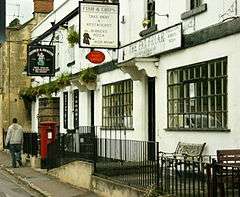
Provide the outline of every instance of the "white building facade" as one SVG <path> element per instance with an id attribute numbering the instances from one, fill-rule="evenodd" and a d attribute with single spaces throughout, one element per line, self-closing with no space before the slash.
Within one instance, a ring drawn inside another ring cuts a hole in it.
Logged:
<path id="1" fill-rule="evenodd" d="M 238 120 L 240 105 L 238 101 L 238 85 L 240 81 L 238 74 L 238 62 L 240 47 L 240 32 L 238 15 L 240 14 L 240 2 L 236 0 L 181 0 L 177 1 L 169 0 L 119 0 L 120 11 L 119 24 L 120 49 L 114 50 L 100 49 L 107 57 L 101 65 L 91 64 L 86 58 L 91 49 L 81 48 L 77 45 L 71 48 L 67 40 L 68 29 L 71 27 L 79 31 L 78 1 L 68 0 L 47 16 L 32 32 L 32 40 L 45 45 L 52 44 L 56 46 L 56 77 L 64 73 L 71 74 L 71 85 L 52 95 L 59 99 L 60 132 L 92 125 L 100 127 L 105 131 L 105 136 L 109 135 L 107 128 L 118 130 L 124 129 L 126 139 L 159 142 L 159 149 L 163 151 L 172 152 L 179 141 L 193 143 L 206 143 L 205 154 L 215 154 L 217 149 L 228 148 L 237 148 L 240 144 L 240 134 L 238 130 L 240 124 Z M 81 85 L 76 80 L 80 71 L 89 67 L 95 69 L 97 74 L 96 87 L 92 89 Z M 38 98 L 32 105 L 32 131 L 38 131 L 39 100 L 42 98 Z M 33 86 L 49 82 L 49 77 L 34 77 Z"/>

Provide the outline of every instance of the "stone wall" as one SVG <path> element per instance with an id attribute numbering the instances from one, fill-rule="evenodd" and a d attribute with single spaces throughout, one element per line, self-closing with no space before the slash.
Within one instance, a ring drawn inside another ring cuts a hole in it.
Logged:
<path id="1" fill-rule="evenodd" d="M 31 32 L 34 27 L 47 15 L 45 14 L 35 14 L 34 18 L 22 25 L 14 27 L 8 27 L 6 31 L 6 42 L 0 46 L 0 149 L 4 148 L 3 147 L 3 128 L 5 132 L 15 116 L 26 131 L 30 131 L 31 127 L 31 117 L 30 113 L 31 109 L 25 107 L 23 100 L 19 96 L 19 92 L 21 88 L 25 87 L 29 87 L 31 83 L 31 78 L 23 74 L 23 72 L 27 63 L 27 46 L 30 40 L 31 36 Z"/>
<path id="2" fill-rule="evenodd" d="M 106 197 L 143 197 L 145 193 L 145 191 L 128 186 L 115 181 L 110 180 L 93 175 L 93 164 L 86 162 L 80 161 L 77 161 L 70 163 L 60 167 L 49 171 L 48 173 L 53 176 L 58 178 L 62 181 L 73 185 L 82 188 L 89 189 L 93 191 L 101 196 Z"/>

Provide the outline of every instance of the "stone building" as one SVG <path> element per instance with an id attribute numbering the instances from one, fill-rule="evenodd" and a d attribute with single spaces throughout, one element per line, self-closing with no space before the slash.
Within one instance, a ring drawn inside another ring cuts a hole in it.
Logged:
<path id="1" fill-rule="evenodd" d="M 30 131 L 31 120 L 30 115 L 30 109 L 25 106 L 23 101 L 19 97 L 19 92 L 21 88 L 25 87 L 29 87 L 32 79 L 23 74 L 23 72 L 27 62 L 27 46 L 30 40 L 31 36 L 31 31 L 47 14 L 53 10 L 53 0 L 34 0 L 34 9 L 33 18 L 28 21 L 22 25 L 16 19 L 7 27 L 6 32 L 6 40 L 4 44 L 0 45 L 0 111 L 0 138 L 4 139 L 3 135 L 7 128 L 11 122 L 12 118 L 15 117 L 19 119 L 20 124 L 22 124 L 25 130 Z M 3 140 L 0 140 L 0 149 L 2 148 L 3 144 L 2 145 Z"/>

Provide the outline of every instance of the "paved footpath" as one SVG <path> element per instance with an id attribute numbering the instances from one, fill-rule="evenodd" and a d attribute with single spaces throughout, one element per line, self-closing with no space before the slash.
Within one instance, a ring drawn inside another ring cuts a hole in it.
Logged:
<path id="1" fill-rule="evenodd" d="M 0 165 L 1 169 L 9 173 L 26 185 L 32 189 L 36 190 L 38 192 L 43 196 L 54 197 L 58 197 L 62 196 L 67 197 L 95 197 L 99 196 L 85 189 L 79 188 L 74 187 L 69 184 L 61 182 L 57 179 L 53 177 L 46 174 L 46 171 L 39 170 L 33 169 L 29 167 L 15 168 L 11 168 L 10 165 L 10 156 L 8 153 L 0 151 Z"/>

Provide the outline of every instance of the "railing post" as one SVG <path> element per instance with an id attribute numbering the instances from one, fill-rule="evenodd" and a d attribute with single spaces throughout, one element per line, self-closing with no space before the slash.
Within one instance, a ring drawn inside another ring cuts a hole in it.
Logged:
<path id="1" fill-rule="evenodd" d="M 159 150 L 159 142 L 157 142 L 157 153 L 156 151 L 157 155 L 157 186 L 159 189 L 160 183 L 160 165 Z"/>
<path id="2" fill-rule="evenodd" d="M 93 150 L 94 148 L 93 152 L 94 156 L 93 160 L 94 166 L 94 174 L 96 171 L 97 157 L 97 136 L 94 136 L 94 140 L 93 138 L 94 142 L 93 141 L 94 145 L 92 146 L 94 146 Z"/>
<path id="3" fill-rule="evenodd" d="M 212 175 L 213 173 L 212 178 L 212 195 L 211 193 L 212 197 L 215 197 L 217 194 L 217 176 L 216 172 L 217 168 L 217 163 L 215 159 L 213 159 L 212 162 L 212 173 L 213 171 Z"/>

